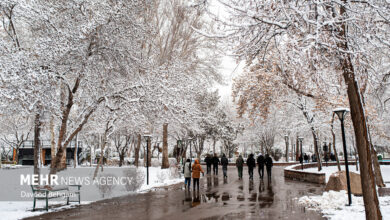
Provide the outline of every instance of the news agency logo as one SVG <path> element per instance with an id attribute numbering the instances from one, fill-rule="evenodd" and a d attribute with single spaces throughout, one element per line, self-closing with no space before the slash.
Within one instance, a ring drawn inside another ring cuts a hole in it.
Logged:
<path id="1" fill-rule="evenodd" d="M 51 175 L 45 174 L 47 175 L 42 174 L 38 175 L 39 174 L 26 174 L 28 175 L 21 174 L 20 177 L 20 185 L 59 185 L 58 178 L 58 176 L 56 175 Z"/>
<path id="2" fill-rule="evenodd" d="M 50 185 L 54 186 L 63 185 L 117 185 L 124 185 L 122 186 L 128 185 L 132 183 L 132 178 L 123 176 L 119 177 L 109 176 L 105 176 L 97 177 L 93 179 L 89 177 L 76 177 L 72 176 L 62 177 L 61 178 L 57 175 L 41 174 L 40 175 L 36 174 L 20 174 L 20 185 L 30 185 L 37 186 Z"/>

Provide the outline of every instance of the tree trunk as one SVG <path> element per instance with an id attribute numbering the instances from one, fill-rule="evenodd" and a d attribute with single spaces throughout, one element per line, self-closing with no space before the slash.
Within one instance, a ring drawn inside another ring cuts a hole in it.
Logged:
<path id="1" fill-rule="evenodd" d="M 336 158 L 338 169 L 340 172 L 341 170 L 341 168 L 338 155 L 336 147 L 336 137 L 334 131 L 334 124 L 333 126 L 334 119 L 334 115 L 333 113 L 332 119 L 331 130 L 332 138 L 332 142 L 334 153 L 334 154 Z"/>
<path id="2" fill-rule="evenodd" d="M 124 159 L 124 155 L 125 156 L 122 152 L 119 156 L 119 160 L 120 158 L 119 163 L 119 167 L 122 167 Z"/>
<path id="3" fill-rule="evenodd" d="M 38 166 L 39 160 L 40 140 L 40 134 L 41 126 L 40 117 L 40 113 L 36 113 L 35 117 L 34 126 L 34 174 L 39 175 L 39 168 Z M 38 177 L 38 181 L 39 183 L 39 179 Z"/>
<path id="4" fill-rule="evenodd" d="M 380 168 L 380 164 L 379 164 L 376 151 L 373 146 L 371 141 L 371 145 L 372 159 L 373 163 L 374 171 L 375 176 L 376 184 L 378 187 L 386 187 L 386 186 L 383 180 L 382 174 Z"/>
<path id="5" fill-rule="evenodd" d="M 299 146 L 298 134 L 296 137 L 296 142 L 295 157 L 295 161 L 299 161 L 299 148 L 300 144 Z"/>
<path id="6" fill-rule="evenodd" d="M 97 175 L 99 169 L 99 165 L 101 167 L 101 171 L 103 171 L 103 165 L 102 167 L 104 160 L 104 150 L 106 146 L 107 140 L 107 135 L 110 129 L 109 124 L 109 120 L 106 125 L 106 129 L 102 138 L 101 149 L 99 161 L 95 169 L 93 179 L 95 179 Z"/>
<path id="7" fill-rule="evenodd" d="M 141 136 L 142 135 L 138 134 L 137 147 L 136 145 L 135 152 L 135 165 L 138 169 L 139 163 L 139 153 L 141 145 Z"/>
<path id="8" fill-rule="evenodd" d="M 76 135 L 75 145 L 74 156 L 74 168 L 76 168 L 78 164 L 78 160 L 77 156 L 78 156 L 77 150 L 78 152 L 78 135 Z"/>
<path id="9" fill-rule="evenodd" d="M 147 142 L 147 144 L 146 148 L 148 157 L 146 158 L 147 160 L 147 164 L 144 165 L 147 165 L 148 164 L 150 168 L 151 164 L 151 160 L 152 156 L 151 148 L 152 142 L 151 137 L 150 137 Z M 145 154 L 144 158 L 146 156 Z"/>
<path id="10" fill-rule="evenodd" d="M 351 116 L 354 127 L 354 129 L 359 157 L 360 165 L 361 181 L 363 192 L 363 198 L 365 207 L 366 219 L 373 220 L 382 219 L 381 212 L 379 208 L 379 203 L 376 190 L 373 170 L 372 169 L 372 162 L 371 149 L 369 145 L 367 132 L 366 121 L 359 91 L 357 83 L 354 75 L 354 71 L 349 55 L 345 55 L 342 65 L 343 69 L 343 73 L 345 81 L 348 87 L 347 91 L 351 110 Z"/>
<path id="11" fill-rule="evenodd" d="M 165 123 L 163 125 L 163 141 L 162 158 L 162 167 L 160 168 L 164 169 L 169 168 L 168 150 L 168 125 L 169 124 Z"/>
<path id="12" fill-rule="evenodd" d="M 319 154 L 318 142 L 318 138 L 316 132 L 315 132 L 313 127 L 311 128 L 314 142 L 314 149 L 317 160 L 318 171 L 321 171 L 322 169 L 321 162 L 321 158 Z"/>
<path id="13" fill-rule="evenodd" d="M 55 140 L 54 125 L 54 118 L 52 115 L 50 122 L 50 127 L 51 143 L 51 159 L 53 159 L 54 158 L 56 153 L 55 144 Z"/>
<path id="14" fill-rule="evenodd" d="M 335 139 L 333 139 L 333 144 L 332 144 L 334 152 L 334 154 L 336 158 L 338 169 L 340 172 L 341 170 L 341 168 L 337 152 L 335 145 Z"/>
<path id="15" fill-rule="evenodd" d="M 288 138 L 285 140 L 286 144 L 286 162 L 289 162 L 289 143 Z"/>
<path id="16" fill-rule="evenodd" d="M 215 150 L 216 146 L 216 139 L 214 136 L 213 141 L 213 154 L 216 154 L 216 150 L 215 152 L 216 148 Z"/>
<path id="17" fill-rule="evenodd" d="M 90 167 L 92 167 L 93 158 L 92 155 L 92 146 L 90 146 Z"/>
<path id="18" fill-rule="evenodd" d="M 360 172 L 366 218 L 368 220 L 378 220 L 382 219 L 375 183 L 375 180 L 372 168 L 372 163 L 371 150 L 368 137 L 368 130 L 359 88 L 355 76 L 354 68 L 352 62 L 351 56 L 348 52 L 343 54 L 339 54 L 341 67 L 343 72 L 343 76 L 347 87 L 347 91 L 351 112 L 351 116 L 354 128 L 356 143 L 358 151 L 360 164 Z M 337 44 L 338 48 L 344 51 L 349 51 L 346 28 L 346 24 L 345 20 L 341 25 L 337 34 L 339 39 Z M 340 6 L 340 16 L 344 16 L 346 12 L 345 6 Z M 344 4 L 348 4 L 346 0 L 343 0 Z"/>

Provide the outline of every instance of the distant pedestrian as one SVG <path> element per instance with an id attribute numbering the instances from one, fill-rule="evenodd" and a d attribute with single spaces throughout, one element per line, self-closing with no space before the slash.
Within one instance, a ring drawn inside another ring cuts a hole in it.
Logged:
<path id="1" fill-rule="evenodd" d="M 299 161 L 302 165 L 303 161 L 303 155 L 301 153 L 299 156 Z"/>
<path id="2" fill-rule="evenodd" d="M 252 181 L 253 179 L 253 169 L 254 169 L 256 165 L 256 160 L 255 162 L 254 155 L 252 154 L 250 154 L 247 160 L 247 162 L 249 177 Z"/>
<path id="3" fill-rule="evenodd" d="M 199 184 L 200 174 L 201 172 L 204 176 L 204 172 L 200 164 L 198 159 L 196 159 L 194 164 L 192 166 L 192 172 L 193 184 L 193 188 L 195 192 L 195 188 L 197 185 L 197 189 L 199 192 Z"/>
<path id="4" fill-rule="evenodd" d="M 315 154 L 313 154 L 312 157 L 312 162 L 317 162 L 317 158 Z"/>
<path id="5" fill-rule="evenodd" d="M 214 154 L 214 157 L 212 158 L 213 168 L 214 175 L 218 175 L 218 166 L 220 163 L 220 161 L 218 157 L 217 158 L 217 154 Z"/>
<path id="6" fill-rule="evenodd" d="M 263 155 L 261 154 L 259 154 L 258 158 L 257 156 L 258 171 L 260 178 L 263 179 L 264 173 L 264 167 L 265 159 Z"/>
<path id="7" fill-rule="evenodd" d="M 186 189 L 190 190 L 191 180 L 191 163 L 190 159 L 187 159 L 184 165 L 183 171 L 185 180 L 185 187 Z"/>
<path id="8" fill-rule="evenodd" d="M 265 160 L 265 164 L 267 171 L 267 175 L 270 181 L 271 177 L 271 173 L 273 164 L 273 161 L 271 157 L 267 154 L 266 153 Z"/>
<path id="9" fill-rule="evenodd" d="M 229 161 L 228 160 L 226 156 L 225 155 L 224 153 L 221 159 L 221 162 L 223 173 L 224 178 L 227 178 L 227 170 Z"/>
<path id="10" fill-rule="evenodd" d="M 304 157 L 305 164 L 306 163 L 308 163 L 309 158 L 307 154 L 305 152 Z"/>
<path id="11" fill-rule="evenodd" d="M 207 168 L 207 174 L 210 174 L 211 171 L 212 159 L 210 155 L 211 154 L 207 154 L 205 160 Z"/>
<path id="12" fill-rule="evenodd" d="M 242 157 L 242 155 L 239 155 L 238 159 L 236 161 L 236 165 L 238 172 L 239 180 L 243 179 L 242 178 L 243 169 L 244 161 Z"/>
<path id="13" fill-rule="evenodd" d="M 336 159 L 335 154 L 331 153 L 331 157 L 330 155 L 331 161 L 336 161 Z"/>

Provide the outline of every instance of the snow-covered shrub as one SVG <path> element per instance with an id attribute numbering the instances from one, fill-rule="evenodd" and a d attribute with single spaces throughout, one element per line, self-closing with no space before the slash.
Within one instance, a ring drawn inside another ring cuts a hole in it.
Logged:
<path id="1" fill-rule="evenodd" d="M 124 176 L 128 178 L 128 180 L 125 185 L 126 190 L 129 191 L 136 191 L 139 189 L 140 189 L 144 182 L 145 178 L 144 179 L 145 175 L 144 172 L 140 169 L 134 168 L 136 167 L 130 167 L 132 168 L 125 169 L 123 172 Z"/>
<path id="2" fill-rule="evenodd" d="M 172 167 L 176 167 L 177 163 L 177 162 L 176 158 L 169 158 L 169 166 Z"/>
<path id="3" fill-rule="evenodd" d="M 181 175 L 179 170 L 176 166 L 172 166 L 169 168 L 170 172 L 170 179 L 173 179 L 180 178 Z"/>
<path id="4" fill-rule="evenodd" d="M 107 180 L 109 178 L 113 179 L 117 177 L 113 174 L 109 173 L 102 173 L 104 174 L 100 174 L 97 178 L 99 180 L 99 184 L 96 185 L 102 197 L 103 198 L 104 198 L 110 195 L 115 187 L 115 185 L 113 184 L 109 184 L 104 180 Z"/>
<path id="5" fill-rule="evenodd" d="M 157 167 L 161 166 L 161 164 L 159 160 L 160 159 L 155 158 L 152 158 L 151 165 L 153 167 Z"/>
<path id="6" fill-rule="evenodd" d="M 157 178 L 156 183 L 164 183 L 164 181 L 165 181 L 167 177 L 166 172 L 160 171 L 162 172 L 158 172 L 156 176 Z"/>

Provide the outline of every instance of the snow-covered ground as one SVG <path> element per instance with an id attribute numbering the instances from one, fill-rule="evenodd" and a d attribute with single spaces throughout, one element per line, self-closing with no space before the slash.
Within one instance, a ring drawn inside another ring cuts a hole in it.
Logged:
<path id="1" fill-rule="evenodd" d="M 326 217 L 331 220 L 365 220 L 365 214 L 363 201 L 363 197 L 356 197 L 352 195 L 352 206 L 345 206 L 348 202 L 348 197 L 346 191 L 334 192 L 336 191 L 330 191 L 328 192 L 324 192 L 322 196 L 304 196 L 299 198 L 298 202 L 308 208 L 313 209 L 322 213 Z M 390 219 L 390 197 L 379 197 L 380 205 L 383 219 Z"/>
<path id="2" fill-rule="evenodd" d="M 32 212 L 32 198 L 24 198 L 21 196 L 22 192 L 31 193 L 31 187 L 26 184 L 21 185 L 20 176 L 33 173 L 33 168 L 31 167 L 24 166 L 17 169 L 0 169 L 0 219 L 12 220 L 19 219 L 31 216 L 39 215 L 47 211 L 38 211 Z M 98 200 L 121 196 L 136 193 L 141 193 L 146 192 L 151 189 L 157 187 L 165 186 L 178 183 L 184 180 L 180 176 L 180 172 L 173 168 L 161 170 L 159 167 L 149 167 L 149 185 L 146 184 L 146 168 L 143 167 L 138 169 L 144 175 L 143 182 L 140 182 L 140 187 L 134 192 L 128 191 L 124 185 L 118 184 L 111 188 L 111 192 L 103 194 L 101 189 L 99 189 L 99 185 L 93 184 L 81 184 L 81 198 L 82 204 L 87 204 Z M 77 168 L 69 168 L 65 171 L 58 173 L 59 177 L 87 177 L 92 178 L 95 168 L 93 167 L 79 167 Z M 120 168 L 116 167 L 104 167 L 103 173 L 99 168 L 98 178 L 101 175 L 109 175 L 115 177 L 120 177 L 127 176 L 123 173 L 131 167 L 124 167 Z M 54 199 L 49 201 L 49 205 L 54 207 L 49 209 L 49 212 L 53 212 L 74 207 L 79 204 L 73 203 L 67 206 L 64 198 Z M 45 208 L 45 201 L 42 200 L 37 203 L 37 208 Z M 42 169 L 40 173 L 44 174 L 48 173 L 48 169 Z M 58 207 L 52 206 L 56 204 L 60 204 Z"/>
<path id="3" fill-rule="evenodd" d="M 349 220 L 347 219 L 355 220 L 366 219 L 364 210 L 363 197 L 356 197 L 352 195 L 352 206 L 346 206 L 348 201 L 348 197 L 346 191 L 334 192 L 336 191 L 328 191 L 330 192 L 325 192 L 320 196 L 304 196 L 299 198 L 298 202 L 308 208 L 316 210 L 322 213 L 326 217 L 332 220 Z M 390 219 L 390 197 L 379 197 L 379 200 L 383 219 Z M 390 166 L 382 165 L 381 168 L 383 178 L 385 182 L 389 182 L 387 184 L 388 186 L 390 183 Z M 323 170 L 319 173 L 326 173 L 326 181 L 328 181 L 330 175 L 333 173 L 338 171 L 337 166 L 331 166 L 327 167 L 323 167 Z M 356 170 L 356 165 L 350 165 L 349 168 L 350 172 L 361 173 Z M 316 168 L 309 168 L 304 171 L 313 172 L 318 172 Z M 342 166 L 343 171 L 346 167 Z"/>

